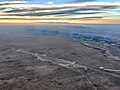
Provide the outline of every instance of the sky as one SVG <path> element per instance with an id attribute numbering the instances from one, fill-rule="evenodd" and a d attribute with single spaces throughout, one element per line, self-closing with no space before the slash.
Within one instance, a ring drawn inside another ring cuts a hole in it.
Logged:
<path id="1" fill-rule="evenodd" d="M 7 23 L 21 23 L 25 24 L 24 23 L 28 24 L 32 23 L 68 23 L 73 24 L 71 23 L 84 24 L 120 24 L 120 0 L 0 0 L 0 24 Z"/>

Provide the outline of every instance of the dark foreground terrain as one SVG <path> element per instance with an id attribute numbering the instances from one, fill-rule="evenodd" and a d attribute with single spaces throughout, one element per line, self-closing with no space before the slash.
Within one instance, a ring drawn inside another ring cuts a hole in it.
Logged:
<path id="1" fill-rule="evenodd" d="M 32 32 L 28 32 L 29 28 L 28 27 L 26 32 L 23 27 L 19 26 L 15 28 L 15 26 L 1 26 L 0 31 L 0 90 L 120 90 L 120 63 L 119 59 L 108 57 L 104 50 L 91 46 L 85 45 L 81 42 L 77 42 L 68 38 L 61 36 L 60 37 L 53 35 L 55 34 L 49 35 L 39 35 Z M 114 47 L 119 53 L 119 48 Z"/>

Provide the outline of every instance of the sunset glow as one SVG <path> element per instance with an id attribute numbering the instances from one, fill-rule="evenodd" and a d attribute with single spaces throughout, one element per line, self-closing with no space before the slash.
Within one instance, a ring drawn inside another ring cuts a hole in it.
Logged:
<path id="1" fill-rule="evenodd" d="M 1 1 L 0 4 L 0 21 L 1 25 L 3 23 L 40 23 L 45 22 L 50 23 L 48 22 L 61 23 L 75 23 L 92 24 L 120 24 L 120 2 L 104 2 L 94 1 L 90 2 L 68 3 L 64 3 L 60 4 L 58 3 L 56 4 L 51 1 L 52 2 L 47 2 L 44 4 L 39 4 L 41 3 L 35 4 L 35 2 L 30 3 L 29 1 L 6 1 L 6 2 Z"/>

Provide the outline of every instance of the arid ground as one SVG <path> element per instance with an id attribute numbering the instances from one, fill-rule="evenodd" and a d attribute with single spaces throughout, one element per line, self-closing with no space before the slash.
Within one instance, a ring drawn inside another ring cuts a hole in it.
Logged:
<path id="1" fill-rule="evenodd" d="M 24 31 L 22 27 L 21 26 L 14 28 L 15 27 L 10 25 L 9 27 L 1 26 L 0 31 L 0 90 L 120 90 L 120 61 L 106 56 L 104 52 L 102 50 L 85 45 L 81 42 L 77 42 L 68 38 L 64 37 L 60 37 L 53 35 L 40 35 L 34 34 L 30 32 Z"/>

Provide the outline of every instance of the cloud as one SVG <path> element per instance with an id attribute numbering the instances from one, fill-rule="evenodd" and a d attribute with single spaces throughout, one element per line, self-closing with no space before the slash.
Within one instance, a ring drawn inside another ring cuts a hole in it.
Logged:
<path id="1" fill-rule="evenodd" d="M 53 1 L 49 1 L 51 2 L 48 2 L 45 4 L 52 5 L 54 4 Z"/>
<path id="2" fill-rule="evenodd" d="M 79 2 L 90 2 L 90 1 L 95 1 L 95 0 L 60 0 L 59 3 L 79 3 Z M 32 1 L 34 3 L 34 2 L 38 2 L 38 0 L 16 0 L 16 1 L 28 1 L 28 2 Z M 47 3 L 46 4 L 50 4 L 50 5 L 53 4 L 53 1 L 50 1 L 48 2 L 48 0 L 42 0 Z M 15 0 L 5 0 L 5 1 L 15 1 Z M 40 1 L 42 3 L 42 1 Z M 55 0 L 54 1 L 55 2 Z M 56 2 L 56 3 L 58 3 Z M 57 0 L 56 0 L 57 1 Z"/>
<path id="3" fill-rule="evenodd" d="M 118 11 L 120 7 L 120 3 L 115 2 L 117 3 L 101 2 L 94 2 L 90 3 L 86 2 L 79 4 L 70 4 L 54 5 L 52 1 L 47 3 L 49 5 L 44 5 L 38 4 L 40 5 L 30 4 L 26 4 L 22 1 L 23 2 L 16 2 L 12 1 L 14 2 L 1 2 L 0 11 L 0 20 L 14 20 L 12 19 L 21 20 L 79 20 L 81 19 L 86 20 L 90 19 L 88 20 L 100 19 L 109 18 L 117 15 L 117 17 L 120 16 L 120 13 Z"/>
<path id="4" fill-rule="evenodd" d="M 6 1 L 4 2 L 0 2 L 0 5 L 4 5 L 17 4 L 22 4 L 26 2 L 27 1 Z"/>

